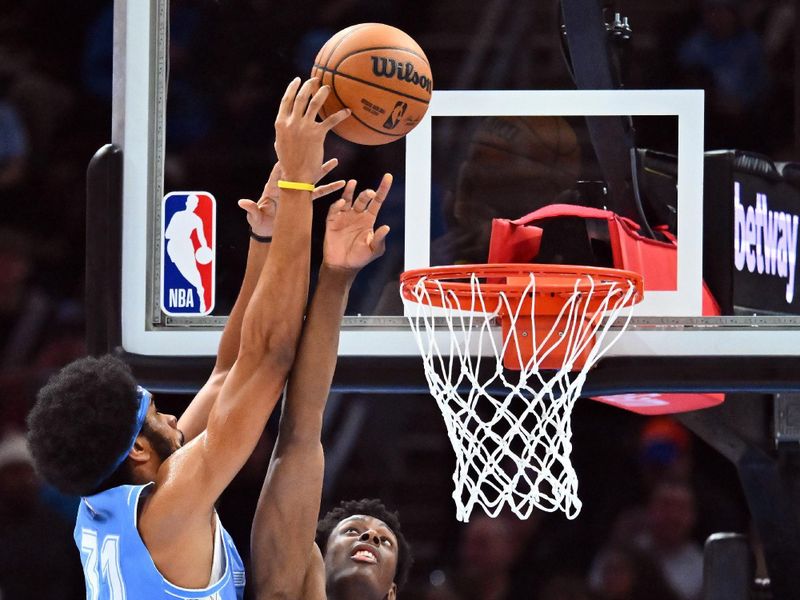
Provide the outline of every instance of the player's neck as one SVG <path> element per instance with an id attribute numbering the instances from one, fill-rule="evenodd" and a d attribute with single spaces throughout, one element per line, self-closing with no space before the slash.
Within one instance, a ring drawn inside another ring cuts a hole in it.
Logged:
<path id="1" fill-rule="evenodd" d="M 157 481 L 158 470 L 162 462 L 158 461 L 150 460 L 131 469 L 131 473 L 132 483 L 135 485 L 142 485 Z"/>
<path id="2" fill-rule="evenodd" d="M 327 587 L 327 600 L 385 600 L 387 595 L 383 595 L 361 582 L 354 582 L 340 581 L 337 585 Z"/>

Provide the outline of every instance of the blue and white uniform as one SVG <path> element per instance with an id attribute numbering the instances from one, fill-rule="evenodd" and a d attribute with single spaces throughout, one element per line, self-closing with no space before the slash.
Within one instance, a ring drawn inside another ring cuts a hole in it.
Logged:
<path id="1" fill-rule="evenodd" d="M 122 485 L 82 499 L 78 513 L 74 535 L 80 553 L 84 571 L 88 600 L 206 600 L 242 600 L 245 580 L 243 563 L 231 538 L 217 518 L 218 533 L 215 539 L 215 564 L 219 565 L 219 577 L 209 574 L 212 583 L 204 589 L 186 589 L 172 584 L 158 571 L 139 534 L 137 526 L 138 507 L 142 492 L 152 484 L 138 486 Z"/>

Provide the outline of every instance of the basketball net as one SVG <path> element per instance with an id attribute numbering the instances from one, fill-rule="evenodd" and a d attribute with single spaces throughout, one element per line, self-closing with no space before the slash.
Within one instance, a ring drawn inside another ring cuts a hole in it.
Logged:
<path id="1" fill-rule="evenodd" d="M 408 317 L 420 350 L 429 387 L 443 415 L 456 460 L 453 497 L 457 507 L 457 519 L 467 522 L 476 505 L 495 518 L 506 506 L 521 519 L 528 518 L 534 507 L 548 512 L 563 511 L 568 519 L 575 519 L 582 506 L 577 494 L 578 480 L 570 460 L 572 448 L 571 413 L 589 370 L 616 342 L 631 318 L 631 312 L 621 319 L 622 327 L 614 327 L 623 309 L 641 299 L 641 282 L 624 279 L 598 286 L 591 274 L 574 274 L 574 288 L 560 293 L 563 305 L 558 313 L 548 319 L 546 331 L 536 328 L 536 304 L 538 295 L 536 274 L 530 272 L 522 293 L 486 292 L 490 279 L 472 272 L 467 293 L 462 289 L 457 293 L 435 278 L 424 277 L 402 283 L 403 296 L 417 304 Z M 552 354 L 563 354 L 555 371 L 547 363 Z M 508 322 L 499 336 L 496 332 L 497 315 Z M 504 358 L 518 364 L 519 371 L 503 369 Z"/>

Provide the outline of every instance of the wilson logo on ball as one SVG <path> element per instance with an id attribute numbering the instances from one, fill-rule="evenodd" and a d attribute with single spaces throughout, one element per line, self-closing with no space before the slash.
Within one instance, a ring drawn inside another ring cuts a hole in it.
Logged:
<path id="1" fill-rule="evenodd" d="M 350 116 L 332 130 L 346 140 L 363 145 L 381 145 L 401 139 L 422 120 L 429 106 L 434 83 L 430 67 L 424 52 L 414 39 L 400 29 L 381 23 L 361 23 L 342 29 L 326 41 L 316 56 L 310 74 L 332 89 L 319 113 L 325 118 L 346 107 L 351 110 Z"/>
<path id="2" fill-rule="evenodd" d="M 430 93 L 432 92 L 432 82 L 427 76 L 419 74 L 412 63 L 408 62 L 406 63 L 390 58 L 371 55 L 373 74 L 378 77 L 395 78 L 401 81 L 409 82 L 420 87 Z"/>

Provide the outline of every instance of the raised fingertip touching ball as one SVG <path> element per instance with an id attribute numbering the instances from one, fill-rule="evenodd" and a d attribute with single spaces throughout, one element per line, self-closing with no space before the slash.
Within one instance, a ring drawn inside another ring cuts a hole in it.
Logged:
<path id="1" fill-rule="evenodd" d="M 330 38 L 318 53 L 311 72 L 311 77 L 319 77 L 322 84 L 331 86 L 331 92 L 319 114 L 324 118 L 346 107 L 352 110 L 351 116 L 334 128 L 334 132 L 351 142 L 367 145 L 379 145 L 401 139 L 419 123 L 427 111 L 433 88 L 433 80 L 429 63 L 422 49 L 408 34 L 397 28 L 381 23 L 363 23 L 343 29 Z"/>

